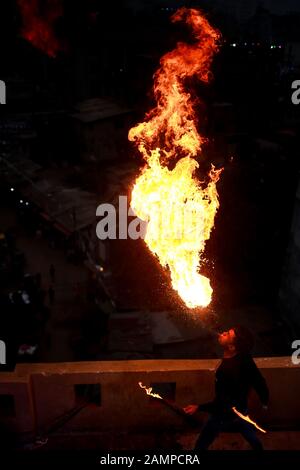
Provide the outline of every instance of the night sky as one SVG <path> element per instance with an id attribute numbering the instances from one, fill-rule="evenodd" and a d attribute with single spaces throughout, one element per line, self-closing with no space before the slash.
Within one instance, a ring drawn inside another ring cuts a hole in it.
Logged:
<path id="1" fill-rule="evenodd" d="M 243 7 L 243 4 L 250 5 L 252 4 L 254 11 L 256 6 L 263 5 L 273 13 L 278 14 L 283 14 L 287 13 L 291 11 L 300 11 L 300 4 L 299 0 L 233 0 L 212 0 L 209 2 L 212 6 L 213 4 L 220 5 L 224 4 L 226 8 L 228 8 L 228 4 L 232 5 L 236 5 L 238 7 Z M 174 7 L 185 5 L 201 4 L 201 1 L 199 2 L 188 1 L 184 2 L 180 0 L 128 0 L 128 4 L 134 8 L 138 9 L 152 5 L 156 3 L 158 5 Z"/>

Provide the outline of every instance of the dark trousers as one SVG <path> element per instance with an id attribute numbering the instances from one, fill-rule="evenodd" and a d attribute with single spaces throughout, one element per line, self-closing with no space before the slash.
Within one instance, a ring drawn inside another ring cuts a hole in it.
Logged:
<path id="1" fill-rule="evenodd" d="M 210 417 L 204 426 L 198 439 L 195 446 L 195 451 L 207 450 L 217 436 L 220 432 L 228 430 L 232 430 L 241 433 L 246 440 L 251 446 L 253 450 L 263 450 L 262 444 L 258 438 L 255 430 L 254 426 L 239 417 L 227 418 L 222 417 L 222 415 L 211 415 Z"/>

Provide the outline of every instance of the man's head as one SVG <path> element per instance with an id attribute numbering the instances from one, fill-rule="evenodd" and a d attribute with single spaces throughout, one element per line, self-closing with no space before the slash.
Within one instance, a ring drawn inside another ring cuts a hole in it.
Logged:
<path id="1" fill-rule="evenodd" d="M 252 333 L 245 327 L 241 325 L 234 326 L 235 327 L 223 332 L 223 333 L 219 334 L 218 339 L 220 345 L 225 349 L 233 353 L 250 353 L 250 352 L 254 345 L 254 341 Z"/>

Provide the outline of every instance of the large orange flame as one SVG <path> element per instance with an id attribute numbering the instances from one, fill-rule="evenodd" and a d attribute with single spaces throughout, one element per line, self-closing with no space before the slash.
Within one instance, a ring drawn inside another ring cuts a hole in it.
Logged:
<path id="1" fill-rule="evenodd" d="M 128 139 L 136 143 L 147 164 L 137 179 L 132 192 L 131 207 L 139 218 L 148 222 L 145 241 L 149 248 L 158 258 L 163 267 L 169 266 L 172 284 L 188 307 L 206 306 L 211 302 L 212 290 L 209 279 L 199 273 L 203 258 L 205 243 L 209 238 L 219 204 L 216 186 L 221 170 L 216 170 L 213 165 L 208 176 L 209 182 L 205 188 L 193 175 L 199 164 L 195 158 L 199 155 L 204 139 L 197 131 L 197 123 L 192 96 L 185 89 L 186 78 L 195 76 L 204 82 L 208 82 L 210 75 L 210 67 L 214 53 L 218 50 L 219 32 L 212 27 L 207 20 L 198 10 L 181 8 L 172 17 L 173 22 L 184 21 L 189 25 L 196 40 L 195 44 L 178 43 L 175 49 L 161 57 L 160 67 L 154 76 L 154 93 L 157 104 L 146 116 L 146 120 L 130 130 Z"/>
<path id="2" fill-rule="evenodd" d="M 248 422 L 254 426 L 260 431 L 263 433 L 267 433 L 265 432 L 267 431 L 262 428 L 254 421 L 248 416 L 250 415 L 245 415 L 240 412 L 234 407 L 232 407 L 232 409 L 234 412 L 236 414 L 242 419 Z"/>

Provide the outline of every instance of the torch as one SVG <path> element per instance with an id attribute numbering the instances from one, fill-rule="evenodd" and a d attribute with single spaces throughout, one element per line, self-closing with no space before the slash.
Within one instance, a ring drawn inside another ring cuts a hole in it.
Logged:
<path id="1" fill-rule="evenodd" d="M 201 424 L 199 420 L 193 416 L 189 415 L 180 407 L 173 402 L 169 400 L 163 398 L 158 394 L 152 392 L 152 387 L 147 387 L 142 384 L 142 382 L 139 382 L 139 386 L 146 391 L 147 395 L 151 396 L 154 399 L 158 400 L 172 410 L 177 414 L 185 419 L 188 424 L 193 427 L 197 427 Z M 240 412 L 234 407 L 232 407 L 232 411 L 240 418 L 254 426 L 257 429 L 263 433 L 266 433 L 266 431 L 247 415 L 245 415 Z"/>
<path id="2" fill-rule="evenodd" d="M 172 401 L 164 398 L 159 395 L 160 394 L 154 393 L 152 391 L 152 387 L 147 387 L 142 384 L 142 382 L 139 382 L 139 386 L 146 391 L 147 395 L 151 396 L 154 400 L 157 400 L 173 411 L 178 415 L 184 418 L 185 421 L 192 427 L 197 427 L 201 424 L 199 420 L 193 416 L 187 414 L 182 408 Z"/>
<path id="3" fill-rule="evenodd" d="M 248 416 L 250 415 L 245 415 L 240 412 L 234 407 L 232 407 L 233 412 L 242 419 L 248 422 L 254 426 L 257 429 L 263 433 L 264 433 L 268 432 L 261 427 L 254 421 Z"/>

